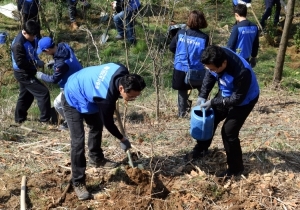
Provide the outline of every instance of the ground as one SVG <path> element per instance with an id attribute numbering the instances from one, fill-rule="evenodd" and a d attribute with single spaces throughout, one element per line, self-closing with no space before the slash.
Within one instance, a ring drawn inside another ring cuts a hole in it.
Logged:
<path id="1" fill-rule="evenodd" d="M 166 112 L 158 123 L 149 116 L 151 104 L 146 105 L 138 102 L 128 107 L 126 122 L 126 129 L 134 147 L 131 151 L 134 156 L 135 162 L 143 165 L 145 169 L 133 168 L 127 165 L 126 155 L 112 136 L 105 130 L 103 134 L 103 147 L 106 157 L 116 161 L 122 161 L 121 166 L 113 170 L 106 170 L 99 168 L 87 168 L 87 182 L 88 190 L 92 192 L 94 198 L 87 201 L 78 201 L 72 187 L 67 191 L 65 200 L 57 205 L 53 205 L 61 196 L 68 184 L 70 175 L 70 161 L 69 156 L 70 144 L 69 133 L 65 131 L 58 131 L 55 126 L 42 126 L 33 120 L 25 123 L 22 128 L 14 124 L 6 124 L 2 129 L 1 141 L 0 170 L 2 175 L 0 179 L 0 209 L 20 209 L 20 193 L 22 176 L 26 176 L 26 203 L 28 209 L 165 209 L 287 209 L 300 209 L 300 177 L 299 132 L 300 122 L 299 95 L 294 93 L 264 89 L 258 103 L 248 118 L 240 134 L 244 162 L 246 169 L 244 175 L 226 180 L 218 178 L 214 175 L 226 168 L 226 157 L 220 136 L 220 129 L 216 134 L 209 155 L 199 160 L 187 163 L 183 159 L 184 154 L 192 148 L 194 143 L 189 134 L 189 119 L 179 119 L 175 117 L 176 109 L 166 109 L 162 107 L 162 112 Z"/>

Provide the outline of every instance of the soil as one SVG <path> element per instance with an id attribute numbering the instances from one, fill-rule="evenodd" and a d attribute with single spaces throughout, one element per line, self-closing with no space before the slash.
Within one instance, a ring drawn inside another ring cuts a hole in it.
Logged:
<path id="1" fill-rule="evenodd" d="M 163 116 L 161 122 L 157 125 L 144 115 L 144 123 L 127 122 L 128 135 L 132 137 L 133 142 L 140 151 L 133 153 L 134 161 L 143 165 L 144 169 L 128 167 L 126 155 L 113 143 L 103 147 L 106 156 L 122 163 L 119 168 L 112 170 L 87 167 L 86 174 L 87 189 L 93 194 L 93 199 L 79 202 L 71 186 L 62 202 L 50 209 L 116 209 L 183 209 L 297 209 L 299 205 L 300 173 L 299 134 L 298 129 L 300 125 L 299 95 L 291 95 L 287 92 L 281 91 L 274 92 L 266 89 L 262 93 L 260 100 L 243 127 L 241 134 L 244 162 L 246 169 L 243 176 L 233 177 L 229 179 L 217 178 L 215 174 L 226 169 L 226 155 L 223 148 L 218 128 L 209 154 L 199 160 L 187 163 L 183 159 L 184 153 L 182 149 L 190 150 L 194 144 L 188 133 L 188 119 L 175 119 L 170 114 Z M 3 128 L 1 144 L 0 167 L 0 209 L 20 209 L 20 185 L 23 174 L 27 177 L 26 190 L 26 199 L 27 209 L 46 209 L 61 197 L 69 182 L 70 176 L 69 147 L 69 132 L 58 132 L 54 126 L 42 127 L 36 127 L 33 121 L 25 125 L 37 128 L 33 131 L 29 132 L 12 125 Z M 115 142 L 105 129 L 103 133 L 103 138 Z M 151 156 L 151 145 L 155 153 Z M 149 139 L 157 139 L 150 144 Z"/>

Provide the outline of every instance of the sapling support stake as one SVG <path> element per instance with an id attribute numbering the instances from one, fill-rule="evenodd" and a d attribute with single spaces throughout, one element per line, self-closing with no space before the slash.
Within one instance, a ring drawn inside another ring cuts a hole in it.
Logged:
<path id="1" fill-rule="evenodd" d="M 22 179 L 21 184 L 21 188 L 20 203 L 20 210 L 26 210 L 26 203 L 25 199 L 26 191 L 26 176 L 23 176 Z"/>

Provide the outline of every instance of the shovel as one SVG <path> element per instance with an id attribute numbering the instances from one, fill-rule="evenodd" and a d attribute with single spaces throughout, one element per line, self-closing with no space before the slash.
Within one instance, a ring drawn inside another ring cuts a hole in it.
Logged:
<path id="1" fill-rule="evenodd" d="M 108 32 L 110 25 L 112 17 L 112 15 L 109 15 L 109 19 L 107 27 L 105 33 L 101 35 L 100 40 L 100 44 L 103 44 L 101 45 L 105 44 L 109 37 Z"/>
<path id="2" fill-rule="evenodd" d="M 128 159 L 128 161 L 129 165 L 133 168 L 138 167 L 136 168 L 142 169 L 144 168 L 142 164 L 137 164 L 133 163 L 131 153 L 129 149 L 126 152 Z M 121 119 L 120 114 L 118 110 L 118 104 L 117 102 L 117 107 L 115 111 L 115 115 L 116 115 L 119 126 L 122 134 L 125 136 L 125 132 Z"/>

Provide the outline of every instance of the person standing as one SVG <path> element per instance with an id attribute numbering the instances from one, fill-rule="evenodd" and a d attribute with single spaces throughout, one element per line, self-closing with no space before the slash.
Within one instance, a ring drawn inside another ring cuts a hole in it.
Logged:
<path id="1" fill-rule="evenodd" d="M 273 23 L 275 27 L 279 22 L 280 13 L 281 9 L 281 5 L 280 0 L 265 0 L 265 11 L 263 15 L 262 16 L 260 23 L 263 28 L 265 28 L 266 25 L 265 22 L 271 15 L 272 14 L 272 10 L 273 6 L 276 6 L 274 17 L 274 19 Z"/>
<path id="2" fill-rule="evenodd" d="M 247 14 L 247 9 L 246 5 L 242 4 L 237 4 L 234 9 L 235 17 L 237 24 L 233 26 L 232 30 L 227 46 L 229 48 L 245 59 L 246 61 L 250 63 L 252 68 L 255 67 L 256 63 L 256 58 L 258 53 L 259 45 L 259 36 L 258 29 L 257 25 L 251 22 L 246 18 Z"/>
<path id="3" fill-rule="evenodd" d="M 82 69 L 82 65 L 79 62 L 71 47 L 66 43 L 59 43 L 57 46 L 51 37 L 44 37 L 38 42 L 38 46 L 37 53 L 39 54 L 43 52 L 48 55 L 52 55 L 54 60 L 53 69 L 53 75 L 47 75 L 40 71 L 37 72 L 37 78 L 50 83 L 56 83 L 60 85 L 61 93 L 55 98 L 54 103 L 54 108 L 60 115 L 64 121 L 58 128 L 62 130 L 67 130 L 68 126 L 63 112 L 63 108 L 61 102 L 61 96 L 66 82 L 70 75 Z"/>
<path id="4" fill-rule="evenodd" d="M 187 22 L 188 29 L 181 29 L 172 40 L 169 47 L 170 51 L 175 54 L 173 75 L 172 82 L 172 88 L 178 91 L 178 117 L 186 117 L 190 109 L 191 105 L 191 101 L 188 100 L 189 95 L 188 90 L 195 88 L 200 92 L 201 84 L 197 87 L 193 87 L 189 84 L 185 84 L 185 78 L 186 74 L 190 67 L 192 69 L 197 69 L 200 71 L 205 71 L 205 69 L 199 58 L 202 52 L 208 45 L 209 39 L 208 35 L 199 30 L 207 27 L 207 23 L 203 12 L 195 10 L 190 13 Z M 197 100 L 197 105 L 199 102 Z"/>
<path id="5" fill-rule="evenodd" d="M 105 158 L 101 147 L 103 124 L 114 137 L 120 140 L 120 146 L 125 151 L 132 147 L 127 137 L 122 135 L 114 122 L 113 115 L 116 108 L 116 102 L 121 95 L 125 101 L 131 101 L 137 98 L 146 85 L 143 78 L 136 74 L 129 74 L 128 70 L 124 65 L 115 63 L 108 63 L 103 65 L 87 67 L 71 75 L 65 85 L 62 97 L 62 103 L 64 112 L 69 128 L 71 140 L 71 159 L 72 181 L 74 188 L 79 200 L 85 200 L 90 198 L 90 193 L 86 190 L 85 175 L 86 164 L 85 151 L 85 138 L 83 121 L 85 121 L 89 128 L 88 143 L 88 147 L 89 165 L 96 167 L 113 168 L 117 166 L 117 164 Z"/>
<path id="6" fill-rule="evenodd" d="M 35 97 L 40 111 L 40 122 L 49 122 L 51 116 L 51 112 L 50 95 L 48 90 L 46 86 L 41 83 L 35 76 L 38 68 L 44 67 L 44 62 L 40 60 L 37 54 L 36 50 L 38 42 L 36 36 L 40 31 L 40 25 L 33 20 L 29 20 L 23 25 L 23 29 L 14 39 L 11 46 L 12 60 L 14 75 L 16 79 L 19 83 L 20 89 L 19 97 L 17 103 L 15 111 L 15 123 L 21 123 L 27 120 L 27 112 L 33 101 Z"/>
<path id="7" fill-rule="evenodd" d="M 128 41 L 129 43 L 134 44 L 136 43 L 136 40 L 134 32 L 134 15 L 141 5 L 139 0 L 118 0 L 116 1 L 111 3 L 112 6 L 116 13 L 113 17 L 113 20 L 118 34 L 115 38 L 118 40 L 124 40 L 124 36 Z"/>
<path id="8" fill-rule="evenodd" d="M 245 60 L 229 49 L 216 46 L 208 46 L 203 52 L 201 56 L 201 61 L 208 70 L 206 73 L 201 90 L 200 96 L 203 102 L 200 106 L 200 109 L 205 108 L 205 110 L 212 108 L 214 112 L 214 132 L 221 121 L 225 120 L 221 129 L 222 138 L 227 157 L 228 169 L 216 176 L 222 177 L 227 176 L 239 176 L 244 170 L 241 145 L 240 144 L 239 133 L 245 121 L 257 102 L 259 97 L 259 86 L 254 72 L 249 64 Z M 186 160 L 194 159 L 202 157 L 207 154 L 213 138 L 206 141 L 197 141 L 197 143 L 191 152 L 186 155 Z M 207 100 L 208 97 L 216 82 L 218 81 L 219 91 L 213 99 Z"/>

